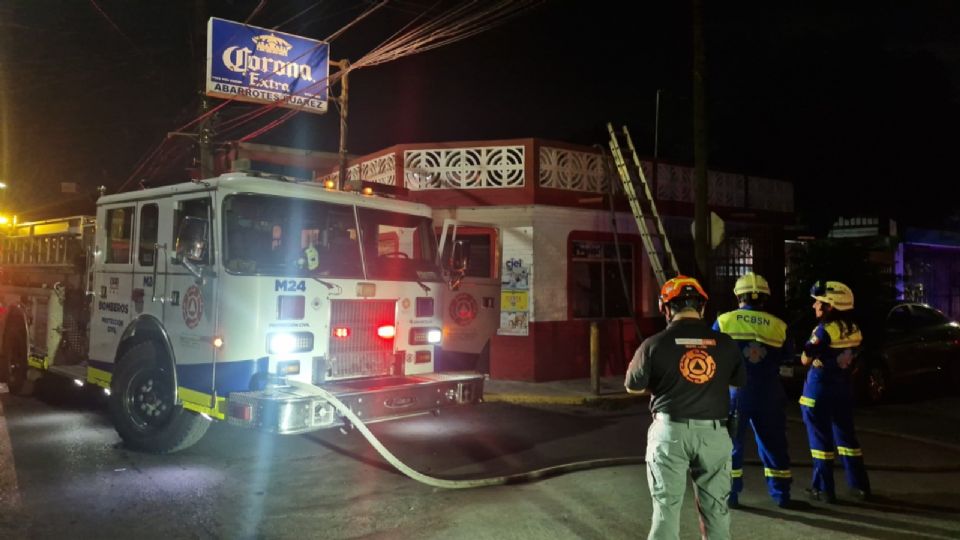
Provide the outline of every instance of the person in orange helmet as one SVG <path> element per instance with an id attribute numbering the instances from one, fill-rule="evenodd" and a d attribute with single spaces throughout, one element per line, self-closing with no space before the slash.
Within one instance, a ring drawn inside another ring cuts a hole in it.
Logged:
<path id="1" fill-rule="evenodd" d="M 677 538 L 679 534 L 679 517 L 688 476 L 693 478 L 702 532 L 709 539 L 730 539 L 730 520 L 727 502 L 731 486 L 731 460 L 732 442 L 728 432 L 729 388 L 742 386 L 747 381 L 740 350 L 729 336 L 713 330 L 702 318 L 708 296 L 696 279 L 680 275 L 667 281 L 661 289 L 659 300 L 660 310 L 669 323 L 665 330 L 644 340 L 636 352 L 627 370 L 625 386 L 629 393 L 650 393 L 653 421 L 648 431 L 646 452 L 647 476 L 653 507 L 653 514 L 649 539 Z"/>

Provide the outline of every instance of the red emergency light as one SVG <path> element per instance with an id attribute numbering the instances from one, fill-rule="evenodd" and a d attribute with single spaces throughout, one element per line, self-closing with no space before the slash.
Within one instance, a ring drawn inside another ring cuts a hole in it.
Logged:
<path id="1" fill-rule="evenodd" d="M 382 325 L 377 328 L 377 334 L 380 338 L 387 339 L 393 339 L 396 333 L 396 329 L 394 325 Z"/>
<path id="2" fill-rule="evenodd" d="M 350 329 L 347 327 L 335 327 L 333 330 L 333 336 L 337 338 L 346 338 L 350 336 Z"/>

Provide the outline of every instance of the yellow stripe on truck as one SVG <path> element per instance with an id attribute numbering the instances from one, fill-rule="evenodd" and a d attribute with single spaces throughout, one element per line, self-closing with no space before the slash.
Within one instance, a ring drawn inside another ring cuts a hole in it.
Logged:
<path id="1" fill-rule="evenodd" d="M 194 412 L 206 414 L 211 417 L 221 420 L 225 420 L 226 398 L 220 397 L 216 397 L 216 403 L 212 408 L 213 399 L 212 395 L 186 388 L 181 386 L 177 388 L 182 404 L 183 408 Z"/>
<path id="2" fill-rule="evenodd" d="M 112 374 L 109 372 L 88 366 L 86 377 L 88 382 L 104 388 L 110 388 L 112 378 Z"/>

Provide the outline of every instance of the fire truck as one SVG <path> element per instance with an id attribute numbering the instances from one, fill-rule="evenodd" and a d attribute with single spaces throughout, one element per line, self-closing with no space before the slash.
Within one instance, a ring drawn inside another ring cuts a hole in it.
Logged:
<path id="1" fill-rule="evenodd" d="M 128 447 L 154 453 L 172 453 L 198 442 L 214 419 L 280 434 L 296 434 L 346 423 L 324 395 L 333 395 L 365 422 L 436 412 L 443 407 L 477 403 L 483 398 L 482 375 L 437 372 L 435 365 L 442 338 L 441 294 L 463 269 L 461 264 L 440 268 L 430 209 L 420 204 L 251 172 L 232 172 L 211 179 L 104 196 L 98 199 L 96 217 L 78 216 L 19 224 L 5 232 L 0 249 L 0 374 L 13 393 L 26 394 L 44 372 L 72 378 L 76 384 L 102 386 L 115 429 Z"/>

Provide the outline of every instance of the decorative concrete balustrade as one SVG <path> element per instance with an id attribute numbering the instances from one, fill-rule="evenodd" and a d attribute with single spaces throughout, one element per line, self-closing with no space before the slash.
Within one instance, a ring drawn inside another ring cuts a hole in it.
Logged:
<path id="1" fill-rule="evenodd" d="M 434 147 L 427 145 L 399 145 L 352 161 L 348 168 L 348 180 L 361 180 L 402 187 L 410 191 L 453 190 L 492 190 L 531 187 L 528 181 L 535 178 L 537 188 L 582 193 L 608 193 L 612 186 L 618 191 L 619 179 L 609 157 L 596 149 L 585 147 L 579 150 L 534 139 L 477 143 L 448 143 Z M 792 184 L 782 180 L 709 170 L 709 204 L 720 207 L 791 213 L 794 207 Z M 641 160 L 642 166 L 657 200 L 684 203 L 693 203 L 694 176 L 692 167 L 661 162 L 656 164 L 649 160 Z M 333 171 L 317 180 L 338 179 L 337 171 Z"/>

